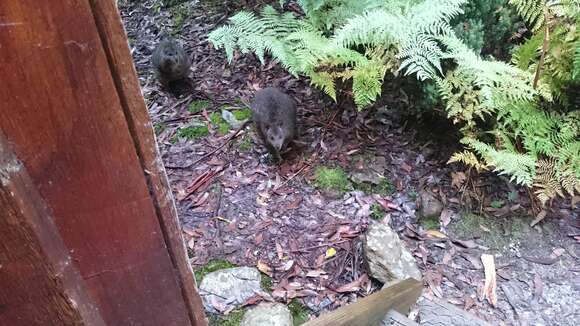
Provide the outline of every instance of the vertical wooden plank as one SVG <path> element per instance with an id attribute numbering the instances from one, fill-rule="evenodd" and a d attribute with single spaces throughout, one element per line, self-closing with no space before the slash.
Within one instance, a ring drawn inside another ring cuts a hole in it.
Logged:
<path id="1" fill-rule="evenodd" d="M 93 12 L 113 77 L 143 169 L 147 172 L 146 176 L 149 188 L 152 195 L 160 223 L 174 266 L 179 272 L 183 295 L 188 305 L 190 316 L 196 325 L 207 325 L 201 299 L 197 291 L 193 272 L 187 258 L 187 253 L 184 243 L 174 200 L 163 163 L 159 154 L 154 132 L 141 91 L 123 25 L 115 1 L 89 0 L 93 8 Z"/>
<path id="2" fill-rule="evenodd" d="M 179 326 L 192 324 L 178 275 L 168 251 L 156 210 L 110 69 L 108 60 L 88 0 L 39 1 L 35 0 L 1 0 L 0 6 L 0 127 L 27 169 L 35 186 L 53 214 L 58 229 L 87 286 L 87 292 L 98 307 L 107 325 L 150 325 Z"/>
<path id="3" fill-rule="evenodd" d="M 85 293 L 84 284 L 69 255 L 47 210 L 32 183 L 23 166 L 12 153 L 0 132 L 0 325 L 21 326 L 78 325 L 105 326 L 94 304 Z"/>

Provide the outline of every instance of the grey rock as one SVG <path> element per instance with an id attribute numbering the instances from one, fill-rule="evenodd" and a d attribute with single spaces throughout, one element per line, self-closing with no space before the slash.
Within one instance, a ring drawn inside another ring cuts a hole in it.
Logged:
<path id="1" fill-rule="evenodd" d="M 293 318 L 289 309 L 285 305 L 277 303 L 262 303 L 246 312 L 239 326 L 293 326 Z"/>
<path id="2" fill-rule="evenodd" d="M 203 303 L 206 311 L 213 313 L 219 313 L 227 310 L 232 307 L 236 307 L 242 304 L 256 293 L 261 291 L 260 282 L 260 273 L 256 268 L 246 267 L 238 267 L 220 270 L 207 274 L 201 282 L 199 288 Z"/>
<path id="3" fill-rule="evenodd" d="M 428 218 L 439 217 L 443 209 L 443 204 L 431 193 L 425 190 L 422 190 L 419 195 L 421 203 L 421 217 Z"/>
<path id="4" fill-rule="evenodd" d="M 375 223 L 370 225 L 366 232 L 363 244 L 364 253 L 368 263 L 371 276 L 376 279 L 384 283 L 390 283 L 396 280 L 404 280 L 411 277 L 421 281 L 422 276 L 411 253 L 405 248 L 403 243 L 395 232 L 387 225 L 383 223 Z"/>

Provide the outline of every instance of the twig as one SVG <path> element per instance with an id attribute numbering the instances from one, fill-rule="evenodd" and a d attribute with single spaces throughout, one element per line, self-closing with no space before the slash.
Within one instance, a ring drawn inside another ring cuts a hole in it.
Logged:
<path id="1" fill-rule="evenodd" d="M 228 137 L 221 145 L 217 147 L 213 150 L 211 152 L 207 153 L 195 161 L 185 166 L 180 167 L 174 166 L 169 167 L 169 168 L 174 169 L 186 169 L 197 164 L 198 163 L 206 159 L 214 154 L 220 150 L 231 141 L 236 137 L 237 137 L 241 130 L 245 128 L 251 121 L 251 119 L 249 119 L 240 126 L 235 132 L 235 133 Z"/>
<path id="2" fill-rule="evenodd" d="M 291 252 L 302 252 L 327 246 L 332 246 L 346 242 L 350 241 L 350 239 L 346 239 L 348 240 L 343 240 L 333 243 L 326 243 L 314 246 L 302 248 L 300 248 L 296 250 L 292 250 Z"/>

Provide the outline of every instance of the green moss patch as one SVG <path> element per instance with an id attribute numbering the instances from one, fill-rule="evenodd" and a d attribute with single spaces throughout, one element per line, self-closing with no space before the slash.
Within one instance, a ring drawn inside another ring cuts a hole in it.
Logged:
<path id="1" fill-rule="evenodd" d="M 172 14 L 174 30 L 172 32 L 173 35 L 177 35 L 185 23 L 188 18 L 192 15 L 191 9 L 187 4 L 184 4 L 180 5 L 176 5 L 171 8 L 171 14 Z"/>
<path id="2" fill-rule="evenodd" d="M 299 300 L 295 299 L 293 299 L 288 306 L 289 309 L 293 317 L 293 322 L 294 326 L 300 325 L 308 321 L 309 315 L 309 311 Z"/>
<path id="3" fill-rule="evenodd" d="M 219 112 L 214 112 L 210 114 L 210 120 L 213 126 L 217 129 L 220 134 L 226 134 L 229 132 L 230 128 L 229 124 L 224 120 Z"/>
<path id="4" fill-rule="evenodd" d="M 167 125 L 166 125 L 163 123 L 158 123 L 154 124 L 154 131 L 156 135 L 160 135 L 164 131 L 167 129 Z"/>
<path id="5" fill-rule="evenodd" d="M 348 178 L 347 174 L 340 168 L 333 168 L 321 166 L 315 169 L 315 180 L 314 182 L 317 187 L 323 190 L 329 190 L 341 192 L 345 192 L 351 189 L 352 187 Z"/>
<path id="6" fill-rule="evenodd" d="M 238 326 L 241 322 L 245 313 L 245 309 L 232 310 L 228 315 L 219 315 L 211 314 L 208 316 L 209 326 Z"/>
<path id="7" fill-rule="evenodd" d="M 521 217 L 500 218 L 488 217 L 472 213 L 466 213 L 459 219 L 450 224 L 450 228 L 453 233 L 460 238 L 465 239 L 470 239 L 477 235 L 484 246 L 494 249 L 502 249 L 511 242 L 523 239 L 533 230 L 529 227 L 529 220 Z"/>
<path id="8" fill-rule="evenodd" d="M 374 184 L 369 182 L 364 182 L 355 184 L 354 188 L 362 191 L 366 193 L 371 194 L 389 195 L 395 193 L 395 188 L 393 184 L 388 179 L 384 177 L 380 179 L 378 184 Z"/>
<path id="9" fill-rule="evenodd" d="M 201 110 L 207 109 L 210 105 L 210 101 L 206 100 L 196 100 L 198 101 L 193 101 L 193 102 L 189 104 L 188 111 L 192 113 L 197 113 L 203 111 Z"/>
<path id="10" fill-rule="evenodd" d="M 251 118 L 252 114 L 251 110 L 246 108 L 247 109 L 243 109 L 233 110 L 232 113 L 238 121 L 242 121 Z"/>
<path id="11" fill-rule="evenodd" d="M 440 223 L 438 218 L 436 217 L 431 217 L 427 218 L 421 218 L 419 222 L 423 229 L 428 230 L 438 230 L 440 227 Z"/>
<path id="12" fill-rule="evenodd" d="M 263 274 L 261 274 L 260 281 L 261 288 L 266 292 L 271 293 L 272 291 L 272 287 L 273 283 L 272 278 L 267 275 Z"/>
<path id="13" fill-rule="evenodd" d="M 196 281 L 199 284 L 205 275 L 215 271 L 230 268 L 236 267 L 237 266 L 233 264 L 228 261 L 220 259 L 221 260 L 214 260 L 210 261 L 205 265 L 195 270 L 194 273 Z"/>
<path id="14" fill-rule="evenodd" d="M 178 137 L 184 138 L 189 140 L 198 139 L 207 136 L 209 133 L 208 127 L 204 125 L 199 125 L 201 126 L 192 126 L 188 127 L 180 128 L 177 133 Z"/>
<path id="15" fill-rule="evenodd" d="M 375 220 L 377 220 L 379 221 L 383 219 L 385 215 L 385 211 L 384 210 L 380 205 L 375 203 L 371 207 L 371 212 L 370 217 Z"/>

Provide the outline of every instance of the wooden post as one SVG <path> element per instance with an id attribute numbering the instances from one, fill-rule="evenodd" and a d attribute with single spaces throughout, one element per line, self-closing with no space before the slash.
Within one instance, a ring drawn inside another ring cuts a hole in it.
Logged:
<path id="1" fill-rule="evenodd" d="M 151 125 L 140 91 L 120 19 L 113 0 L 74 0 L 52 1 L 24 0 L 1 0 L 0 6 L 0 128 L 30 177 L 30 183 L 47 207 L 73 265 L 80 272 L 79 285 L 86 289 L 88 306 L 93 306 L 106 325 L 206 325 L 201 303 L 186 256 L 173 199 L 164 170 L 158 155 Z M 28 322 L 12 319 L 19 314 L 6 315 L 6 308 L 0 305 L 0 321 L 8 320 L 7 325 L 68 325 L 79 318 L 74 316 L 69 323 Z M 0 247 L 3 256 L 19 247 L 16 242 Z M 53 313 L 59 305 L 37 305 Z M 35 297 L 27 297 L 29 305 L 40 304 Z M 0 279 L 0 289 L 5 286 L 6 279 Z M 77 308 L 81 321 L 84 310 Z"/>

